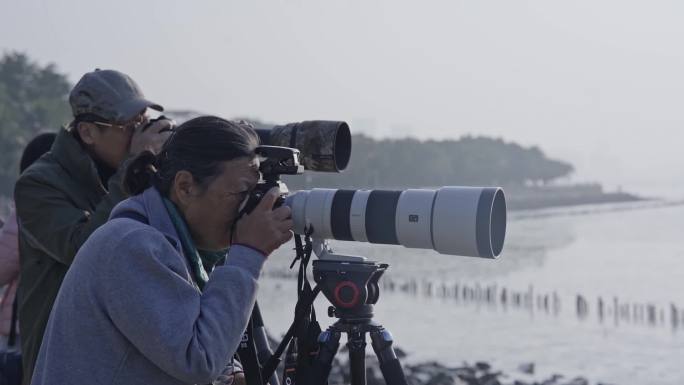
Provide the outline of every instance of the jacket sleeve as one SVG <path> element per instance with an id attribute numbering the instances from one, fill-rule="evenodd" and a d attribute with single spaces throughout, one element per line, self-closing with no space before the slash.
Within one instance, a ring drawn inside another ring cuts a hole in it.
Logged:
<path id="1" fill-rule="evenodd" d="M 12 210 L 10 215 L 0 231 L 0 286 L 3 286 L 9 283 L 19 275 L 19 258 L 18 251 L 17 230 L 15 210 Z"/>
<path id="2" fill-rule="evenodd" d="M 59 262 L 65 265 L 70 265 L 78 250 L 91 234 L 100 226 L 106 222 L 113 207 L 126 197 L 121 186 L 121 180 L 123 173 L 123 167 L 109 179 L 108 192 L 92 212 L 77 208 L 66 194 L 54 185 L 43 180 L 38 176 L 30 174 L 22 176 L 18 181 L 15 187 L 15 200 L 21 235 L 33 247 L 41 250 Z"/>
<path id="3" fill-rule="evenodd" d="M 265 259 L 261 254 L 249 248 L 238 246 L 231 248 L 225 265 L 216 267 L 202 293 L 188 281 L 188 272 L 182 256 L 159 234 L 152 231 L 136 230 L 123 238 L 115 256 L 110 257 L 104 271 L 107 275 L 102 281 L 107 283 L 104 289 L 105 309 L 116 327 L 143 355 L 168 374 L 186 383 L 211 383 L 230 361 L 240 342 L 255 302 L 258 277 Z"/>

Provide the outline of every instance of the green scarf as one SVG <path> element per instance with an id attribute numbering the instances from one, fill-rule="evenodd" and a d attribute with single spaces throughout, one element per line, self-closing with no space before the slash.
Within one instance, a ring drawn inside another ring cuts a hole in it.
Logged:
<path id="1" fill-rule="evenodd" d="M 227 251 L 212 252 L 199 250 L 195 247 L 190 232 L 184 219 L 174 203 L 166 198 L 162 199 L 181 242 L 182 249 L 193 271 L 194 279 L 201 291 L 209 279 L 208 275 L 213 269 L 216 264 L 226 257 Z"/>

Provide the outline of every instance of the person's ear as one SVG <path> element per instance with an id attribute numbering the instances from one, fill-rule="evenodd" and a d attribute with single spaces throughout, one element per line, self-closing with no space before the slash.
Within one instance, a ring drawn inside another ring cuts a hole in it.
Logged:
<path id="1" fill-rule="evenodd" d="M 95 124 L 88 122 L 79 122 L 76 128 L 81 139 L 86 145 L 90 145 L 94 144 L 95 140 L 95 135 L 97 135 L 96 130 L 98 129 Z"/>
<path id="2" fill-rule="evenodd" d="M 177 204 L 182 207 L 187 207 L 195 198 L 197 191 L 197 186 L 191 173 L 185 170 L 181 170 L 175 175 L 172 187 L 173 193 L 177 201 Z"/>

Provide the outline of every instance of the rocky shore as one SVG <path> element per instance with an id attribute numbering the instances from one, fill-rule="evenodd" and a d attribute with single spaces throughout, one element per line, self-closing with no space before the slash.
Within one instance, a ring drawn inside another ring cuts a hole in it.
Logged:
<path id="1" fill-rule="evenodd" d="M 433 361 L 424 363 L 403 365 L 408 385 L 610 385 L 604 382 L 591 382 L 583 377 L 571 377 L 560 374 L 553 374 L 543 379 L 535 375 L 535 367 L 534 363 L 521 364 L 516 373 L 505 373 L 494 368 L 488 362 L 477 362 L 473 364 L 464 363 L 458 366 L 450 367 Z M 349 384 L 351 380 L 349 374 L 349 370 L 346 364 L 337 360 L 329 378 L 329 384 L 335 385 Z M 367 371 L 367 385 L 386 385 L 376 359 L 372 356 L 366 359 Z M 397 355 L 404 356 L 399 350 Z"/>
<path id="2" fill-rule="evenodd" d="M 560 373 L 554 373 L 545 377 L 537 373 L 537 368 L 534 362 L 520 363 L 515 371 L 506 373 L 493 367 L 489 362 L 479 361 L 472 364 L 464 362 L 456 366 L 449 366 L 436 361 L 431 361 L 416 363 L 406 363 L 407 353 L 398 347 L 394 347 L 395 352 L 400 361 L 408 385 L 616 385 L 615 383 L 599 382 L 592 382 L 583 376 L 567 376 Z M 350 369 L 348 361 L 348 350 L 344 342 L 335 357 L 328 380 L 328 385 L 345 385 L 351 383 Z M 383 376 L 377 359 L 367 345 L 365 362 L 366 368 L 366 385 L 393 385 L 395 384 L 387 384 Z M 279 342 L 269 335 L 269 344 L 276 347 Z M 281 362 L 278 372 L 278 378 L 283 379 L 283 367 Z"/>

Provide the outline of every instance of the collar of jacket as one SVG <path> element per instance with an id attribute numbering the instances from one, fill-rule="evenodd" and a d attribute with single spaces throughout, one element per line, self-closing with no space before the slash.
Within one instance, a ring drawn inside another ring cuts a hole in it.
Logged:
<path id="1" fill-rule="evenodd" d="M 115 218 L 121 216 L 125 212 L 133 212 L 143 216 L 147 219 L 148 224 L 162 233 L 178 251 L 180 253 L 185 256 L 181 246 L 180 238 L 165 206 L 161 194 L 153 187 L 149 187 L 139 195 L 133 196 L 119 203 L 111 212 L 110 218 Z"/>
<path id="2" fill-rule="evenodd" d="M 84 184 L 84 189 L 91 191 L 96 191 L 100 194 L 106 194 L 107 190 L 103 185 L 98 173 L 96 165 L 94 161 L 86 150 L 65 126 L 58 132 L 51 150 L 57 161 L 72 177 Z"/>
<path id="3" fill-rule="evenodd" d="M 188 268 L 188 279 L 200 292 L 201 289 L 194 274 L 194 269 L 191 263 L 191 259 L 183 247 L 181 239 L 168 211 L 162 199 L 164 199 L 157 189 L 153 187 L 149 187 L 140 194 L 129 198 L 119 203 L 111 212 L 110 218 L 125 217 L 125 212 L 132 212 L 144 216 L 147 220 L 148 224 L 162 233 L 183 258 Z"/>

